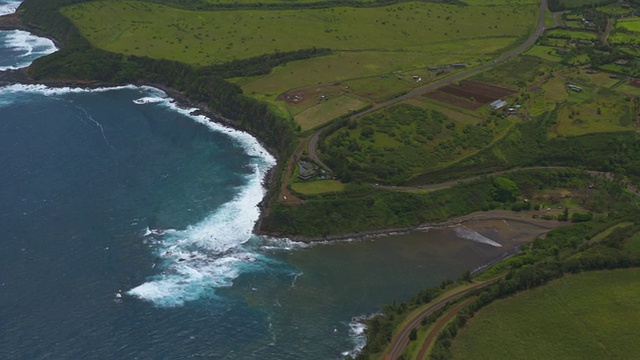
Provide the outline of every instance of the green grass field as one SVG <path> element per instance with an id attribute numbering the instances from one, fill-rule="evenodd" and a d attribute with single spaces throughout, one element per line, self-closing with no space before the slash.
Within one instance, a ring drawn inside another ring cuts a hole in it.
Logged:
<path id="1" fill-rule="evenodd" d="M 608 3 L 613 2 L 610 0 L 560 0 L 559 2 L 564 9 L 572 9 L 589 6 L 599 5 Z"/>
<path id="2" fill-rule="evenodd" d="M 568 38 L 572 39 L 593 40 L 597 40 L 597 34 L 592 32 L 565 30 L 557 29 L 555 30 L 551 30 L 546 33 L 548 37 L 553 38 Z"/>
<path id="3" fill-rule="evenodd" d="M 131 1 L 100 1 L 74 5 L 63 9 L 63 14 L 72 20 L 95 46 L 115 52 L 170 59 L 198 65 L 251 57 L 278 51 L 290 51 L 313 47 L 347 50 L 409 51 L 428 52 L 431 45 L 446 42 L 509 37 L 513 40 L 531 30 L 536 9 L 535 5 L 498 5 L 478 16 L 478 7 L 411 2 L 386 7 L 364 8 L 341 7 L 321 9 L 200 11 L 188 11 L 151 3 Z M 107 13 L 111 16 L 100 16 Z"/>
<path id="4" fill-rule="evenodd" d="M 635 254 L 640 255 L 640 233 L 635 233 L 630 239 L 625 242 L 624 247 L 626 249 L 632 253 Z"/>
<path id="5" fill-rule="evenodd" d="M 527 55 L 536 56 L 548 61 L 556 62 L 560 62 L 562 60 L 562 56 L 557 54 L 556 50 L 557 48 L 550 46 L 545 46 L 537 45 L 529 49 L 525 54 Z"/>
<path id="6" fill-rule="evenodd" d="M 640 317 L 636 316 L 640 311 L 640 284 L 637 280 L 640 276 L 640 269 L 619 270 L 592 272 L 566 276 L 541 287 L 521 293 L 511 298 L 496 301 L 478 312 L 459 333 L 452 346 L 455 359 L 615 359 L 634 359 L 640 350 L 637 340 L 637 330 L 640 326 Z"/>
<path id="7" fill-rule="evenodd" d="M 640 33 L 640 19 L 636 19 L 632 20 L 624 20 L 618 21 L 616 27 L 619 28 L 623 28 L 628 30 L 631 31 Z"/>
<path id="8" fill-rule="evenodd" d="M 318 181 L 300 182 L 295 182 L 291 184 L 291 187 L 295 192 L 307 195 L 314 195 L 331 192 L 340 192 L 344 190 L 345 186 L 344 184 L 336 180 L 316 180 Z"/>
<path id="9" fill-rule="evenodd" d="M 315 105 L 301 112 L 295 116 L 296 121 L 301 127 L 303 131 L 315 128 L 346 113 L 358 110 L 368 105 L 366 102 L 346 96 L 340 96 L 326 101 L 322 101 Z"/>

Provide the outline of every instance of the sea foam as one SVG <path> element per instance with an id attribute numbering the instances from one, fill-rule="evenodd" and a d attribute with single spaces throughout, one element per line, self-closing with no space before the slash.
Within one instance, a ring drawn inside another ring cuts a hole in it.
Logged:
<path id="1" fill-rule="evenodd" d="M 1 1 L 0 4 L 0 16 L 15 13 L 16 10 L 21 3 L 23 1 L 21 0 L 17 1 Z"/>
<path id="2" fill-rule="evenodd" d="M 20 30 L 12 30 L 8 31 L 0 31 L 3 39 L 1 46 L 10 50 L 14 54 L 11 58 L 9 64 L 5 63 L 0 66 L 0 71 L 13 70 L 28 66 L 34 60 L 38 58 L 52 53 L 58 50 L 54 43 L 49 39 L 36 36 L 28 32 Z"/>
<path id="3" fill-rule="evenodd" d="M 138 103 L 163 106 L 188 116 L 195 121 L 206 126 L 212 131 L 223 133 L 240 143 L 246 153 L 254 158 L 251 165 L 252 170 L 245 185 L 237 190 L 238 193 L 234 199 L 215 210 L 202 221 L 183 230 L 168 231 L 161 234 L 152 230 L 145 231 L 146 235 L 160 238 L 155 249 L 161 261 L 159 269 L 163 273 L 150 277 L 148 281 L 128 291 L 127 294 L 163 307 L 180 306 L 189 301 L 215 296 L 215 288 L 232 286 L 234 279 L 244 272 L 258 271 L 269 265 L 271 260 L 245 245 L 253 236 L 253 228 L 260 215 L 258 204 L 264 196 L 263 182 L 268 170 L 276 164 L 275 158 L 266 151 L 255 138 L 248 134 L 213 122 L 204 115 L 194 115 L 195 108 L 181 109 L 171 98 L 166 98 L 164 93 L 146 88 L 148 94 Z"/>

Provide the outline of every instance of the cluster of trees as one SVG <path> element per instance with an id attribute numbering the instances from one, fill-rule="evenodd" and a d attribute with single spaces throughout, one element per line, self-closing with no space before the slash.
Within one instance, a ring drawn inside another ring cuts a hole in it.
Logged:
<path id="1" fill-rule="evenodd" d="M 549 10 L 554 12 L 559 11 L 581 7 L 595 7 L 611 3 L 617 2 L 617 0 L 596 0 L 588 1 L 590 0 L 585 1 L 582 5 L 578 6 L 574 5 L 575 6 L 568 6 L 565 4 L 566 0 L 549 0 L 547 5 Z"/>

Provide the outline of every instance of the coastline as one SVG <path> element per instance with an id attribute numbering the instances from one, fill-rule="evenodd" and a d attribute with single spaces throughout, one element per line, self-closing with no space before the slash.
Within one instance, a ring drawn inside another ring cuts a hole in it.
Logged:
<path id="1" fill-rule="evenodd" d="M 358 240 L 369 238 L 383 237 L 391 235 L 402 234 L 412 232 L 451 227 L 474 221 L 491 221 L 500 220 L 516 222 L 537 226 L 545 230 L 540 233 L 540 236 L 551 230 L 559 227 L 567 225 L 567 223 L 554 220 L 533 219 L 528 212 L 515 212 L 507 210 L 492 210 L 486 211 L 475 212 L 465 215 L 448 219 L 438 222 L 425 223 L 417 226 L 405 228 L 392 228 L 353 233 L 330 235 L 322 237 L 288 236 L 282 236 L 296 242 L 308 243 Z"/>
<path id="2" fill-rule="evenodd" d="M 11 70 L 0 72 L 0 86 L 6 86 L 11 84 L 42 85 L 54 88 L 69 87 L 75 87 L 89 90 L 94 89 L 131 85 L 140 87 L 147 86 L 161 90 L 180 108 L 187 109 L 196 108 L 192 115 L 203 115 L 211 121 L 248 134 L 255 138 L 258 143 L 276 159 L 276 165 L 270 168 L 263 178 L 262 185 L 266 192 L 258 205 L 260 212 L 259 218 L 254 225 L 253 233 L 257 235 L 273 236 L 274 235 L 260 231 L 261 223 L 268 212 L 269 204 L 279 189 L 278 182 L 278 175 L 281 168 L 283 159 L 278 158 L 277 153 L 252 132 L 239 126 L 232 119 L 226 118 L 208 107 L 206 103 L 195 101 L 182 92 L 163 84 L 153 83 L 114 83 L 95 81 L 52 79 L 37 81 L 33 80 L 28 74 L 29 66 L 16 70 Z M 506 220 L 536 225 L 549 230 L 564 225 L 558 222 L 533 219 L 522 214 L 504 210 L 493 210 L 485 212 L 477 212 L 437 222 L 427 223 L 412 227 L 404 228 L 390 228 L 351 233 L 330 235 L 319 237 L 309 237 L 298 235 L 281 235 L 277 237 L 290 239 L 292 241 L 305 243 L 353 240 L 428 230 L 432 228 L 442 228 L 456 226 L 470 221 L 495 220 Z M 59 42 L 47 36 L 43 36 L 39 29 L 33 29 L 23 23 L 19 13 L 8 14 L 0 17 L 0 30 L 22 30 L 27 31 L 35 35 L 48 38 L 60 49 Z"/>

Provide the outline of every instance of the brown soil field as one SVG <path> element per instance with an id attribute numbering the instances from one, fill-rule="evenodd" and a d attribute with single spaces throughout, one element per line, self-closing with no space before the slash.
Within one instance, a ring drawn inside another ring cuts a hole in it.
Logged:
<path id="1" fill-rule="evenodd" d="M 484 105 L 513 94 L 517 92 L 516 90 L 490 84 L 472 81 L 463 81 L 458 85 L 448 85 L 438 89 L 437 91 L 426 94 L 424 96 L 443 102 L 469 109 L 474 110 Z"/>
<path id="2" fill-rule="evenodd" d="M 629 85 L 636 87 L 639 87 L 640 89 L 640 79 L 636 78 L 630 80 Z"/>

